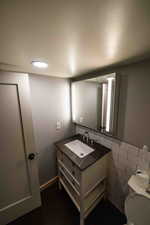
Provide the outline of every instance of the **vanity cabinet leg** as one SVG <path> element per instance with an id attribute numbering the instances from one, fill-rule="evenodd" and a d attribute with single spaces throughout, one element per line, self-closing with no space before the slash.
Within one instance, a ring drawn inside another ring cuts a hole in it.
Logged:
<path id="1" fill-rule="evenodd" d="M 80 188 L 80 225 L 84 225 L 84 199 L 83 184 L 83 179 L 81 175 Z"/>
<path id="2" fill-rule="evenodd" d="M 104 201 L 108 200 L 107 199 L 107 193 L 105 191 L 103 198 Z"/>
<path id="3" fill-rule="evenodd" d="M 59 190 L 62 190 L 62 186 L 60 180 L 58 180 L 58 186 Z"/>
<path id="4" fill-rule="evenodd" d="M 104 201 L 107 200 L 107 194 L 108 192 L 106 186 L 107 188 L 107 182 L 108 181 L 104 180 L 104 184 L 105 188 L 104 193 L 104 198 L 103 196 Z"/>
<path id="5" fill-rule="evenodd" d="M 80 211 L 80 225 L 84 225 L 84 216 Z"/>

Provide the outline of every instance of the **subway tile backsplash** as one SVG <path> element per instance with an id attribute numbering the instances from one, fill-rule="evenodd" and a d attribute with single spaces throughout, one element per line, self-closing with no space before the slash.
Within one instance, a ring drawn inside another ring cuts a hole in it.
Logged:
<path id="1" fill-rule="evenodd" d="M 76 129 L 76 133 L 78 133 L 82 134 L 87 130 L 88 130 L 89 134 L 90 134 L 90 138 L 94 139 L 97 142 L 111 149 L 112 149 L 112 155 L 111 164 L 109 168 L 108 187 L 108 197 L 111 202 L 118 208 L 122 211 L 124 211 L 124 201 L 129 191 L 128 186 L 128 180 L 132 174 L 136 172 L 137 169 L 145 170 L 148 169 L 150 160 L 150 153 L 142 149 L 138 148 L 135 146 L 129 144 L 103 135 L 87 129 L 79 126 L 77 124 Z"/>

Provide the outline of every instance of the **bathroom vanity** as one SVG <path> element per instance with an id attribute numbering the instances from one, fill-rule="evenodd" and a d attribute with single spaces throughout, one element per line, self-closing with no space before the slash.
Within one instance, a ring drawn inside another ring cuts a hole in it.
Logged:
<path id="1" fill-rule="evenodd" d="M 77 135 L 70 138 L 56 143 L 57 151 L 57 163 L 58 167 L 59 187 L 61 190 L 61 185 L 63 186 L 70 197 L 74 203 L 80 213 L 80 225 L 84 225 L 84 220 L 93 209 L 100 201 L 104 197 L 106 193 L 106 188 L 107 174 L 110 156 L 110 149 L 107 148 L 95 142 L 90 145 L 84 144 L 83 147 L 85 147 L 85 152 L 91 149 L 91 152 L 88 152 L 86 156 L 84 156 L 84 153 L 80 153 L 81 155 L 80 157 L 71 150 L 70 149 L 68 144 L 75 144 L 81 151 L 82 145 L 82 139 L 81 135 Z M 91 148 L 87 149 L 86 150 L 86 146 Z"/>

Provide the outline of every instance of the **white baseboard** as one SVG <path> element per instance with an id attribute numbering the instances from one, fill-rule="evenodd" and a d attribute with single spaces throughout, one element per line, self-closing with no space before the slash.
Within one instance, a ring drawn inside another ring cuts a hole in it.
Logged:
<path id="1" fill-rule="evenodd" d="M 58 181 L 58 176 L 57 176 L 53 178 L 52 179 L 45 183 L 40 186 L 40 191 L 42 191 L 49 187 Z"/>

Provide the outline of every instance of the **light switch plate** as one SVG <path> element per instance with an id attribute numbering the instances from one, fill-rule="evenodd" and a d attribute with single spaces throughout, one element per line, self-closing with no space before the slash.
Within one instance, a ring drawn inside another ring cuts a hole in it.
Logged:
<path id="1" fill-rule="evenodd" d="M 79 118 L 79 122 L 82 123 L 83 121 L 83 117 L 82 116 Z"/>
<path id="2" fill-rule="evenodd" d="M 62 127 L 62 122 L 61 121 L 57 121 L 56 124 L 56 130 L 60 130 Z"/>

